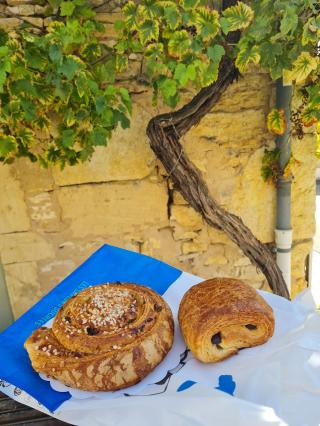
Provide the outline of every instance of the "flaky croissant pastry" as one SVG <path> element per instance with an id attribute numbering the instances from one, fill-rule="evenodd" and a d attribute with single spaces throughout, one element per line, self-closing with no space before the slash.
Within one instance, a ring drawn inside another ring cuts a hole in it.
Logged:
<path id="1" fill-rule="evenodd" d="M 83 390 L 98 391 L 105 390 L 115 390 L 127 387 L 137 383 L 155 368 L 164 358 L 172 346 L 174 329 L 172 314 L 168 306 L 162 297 L 149 288 L 129 283 L 111 283 L 87 288 L 69 299 L 61 308 L 55 318 L 51 329 L 43 327 L 33 332 L 24 344 L 29 356 L 33 367 L 38 373 L 43 373 L 60 381 L 66 385 Z"/>
<path id="2" fill-rule="evenodd" d="M 200 283 L 190 288 L 181 301 L 178 315 L 180 327 L 186 344 L 197 359 L 203 362 L 217 362 L 237 353 L 239 349 L 255 346 L 265 343 L 274 333 L 274 318 L 272 309 L 258 293 L 255 289 L 239 280 L 228 278 L 214 278 Z"/>

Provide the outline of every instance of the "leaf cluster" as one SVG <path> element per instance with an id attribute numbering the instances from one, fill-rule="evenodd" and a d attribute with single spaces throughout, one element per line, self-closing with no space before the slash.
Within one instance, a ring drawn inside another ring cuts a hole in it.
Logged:
<path id="1" fill-rule="evenodd" d="M 118 36 L 112 48 L 99 41 L 105 31 L 104 26 L 94 20 L 94 10 L 86 0 L 48 0 L 52 9 L 57 11 L 57 20 L 53 21 L 45 35 L 33 34 L 23 27 L 9 34 L 1 31 L 0 39 L 0 160 L 9 163 L 17 157 L 25 156 L 46 166 L 50 163 L 73 164 L 89 159 L 97 146 L 105 145 L 119 124 L 125 129 L 130 126 L 131 98 L 127 90 L 118 83 L 117 77 L 130 66 L 129 56 L 133 54 L 143 59 L 144 71 L 153 89 L 153 102 L 160 98 L 171 107 L 175 107 L 186 87 L 202 88 L 217 81 L 220 63 L 228 55 L 242 73 L 252 64 L 259 64 L 274 80 L 282 77 L 286 83 L 294 84 L 301 99 L 299 118 L 303 125 L 309 126 L 320 120 L 320 66 L 319 62 L 320 14 L 318 0 L 257 0 L 241 1 L 223 11 L 218 7 L 208 7 L 208 0 L 154 0 L 128 1 L 123 8 L 123 18 L 114 23 Z M 268 118 L 269 129 L 278 135 L 284 132 L 285 124 L 281 111 L 272 110 Z M 232 43 L 227 36 L 231 31 L 241 31 L 239 43 Z M 213 4 L 217 6 L 222 2 L 217 1 Z"/>
<path id="2" fill-rule="evenodd" d="M 130 126 L 131 101 L 128 91 L 122 87 L 117 87 L 113 84 L 116 71 L 116 62 L 113 53 L 99 42 L 96 35 L 104 29 L 95 21 L 86 19 L 82 22 L 73 18 L 63 22 L 55 21 L 50 24 L 47 34 L 40 36 L 32 34 L 25 29 L 9 35 L 2 31 L 0 37 L 0 160 L 8 164 L 18 157 L 27 157 L 32 161 L 37 161 L 46 167 L 49 163 L 68 164 L 72 165 L 88 159 L 92 154 L 96 146 L 105 146 L 112 133 L 120 123 L 123 129 Z M 111 60 L 105 62 L 103 72 L 98 62 L 102 56 L 108 56 L 109 52 Z M 61 4 L 61 12 L 66 13 L 66 5 Z"/>

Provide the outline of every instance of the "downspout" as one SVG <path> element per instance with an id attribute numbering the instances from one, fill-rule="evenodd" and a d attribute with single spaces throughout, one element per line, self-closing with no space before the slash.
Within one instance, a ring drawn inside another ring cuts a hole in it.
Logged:
<path id="1" fill-rule="evenodd" d="M 291 177 L 284 177 L 283 172 L 291 157 L 291 110 L 292 86 L 284 86 L 282 79 L 278 79 L 276 83 L 276 108 L 284 110 L 286 122 L 286 129 L 283 135 L 277 135 L 276 140 L 276 146 L 279 150 L 279 163 L 280 175 L 277 181 L 277 202 L 276 225 L 275 233 L 276 247 L 276 257 L 278 266 L 281 270 L 290 294 L 291 292 L 291 255 L 292 239 L 291 216 Z"/>

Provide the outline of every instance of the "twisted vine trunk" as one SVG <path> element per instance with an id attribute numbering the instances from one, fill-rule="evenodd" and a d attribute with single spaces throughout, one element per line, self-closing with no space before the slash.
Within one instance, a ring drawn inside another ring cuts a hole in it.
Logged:
<path id="1" fill-rule="evenodd" d="M 188 203 L 199 213 L 209 225 L 224 231 L 229 237 L 264 274 L 273 292 L 289 299 L 289 294 L 281 272 L 270 250 L 254 236 L 250 230 L 239 217 L 228 212 L 216 203 L 210 194 L 207 186 L 202 177 L 200 172 L 188 158 L 179 139 L 184 134 L 193 126 L 199 123 L 202 117 L 211 110 L 213 106 L 219 99 L 221 95 L 238 76 L 238 72 L 232 60 L 225 56 L 221 62 L 218 79 L 215 83 L 203 89 L 187 104 L 180 109 L 172 113 L 161 114 L 151 119 L 147 128 L 147 132 L 152 150 L 160 160 L 176 186 Z"/>

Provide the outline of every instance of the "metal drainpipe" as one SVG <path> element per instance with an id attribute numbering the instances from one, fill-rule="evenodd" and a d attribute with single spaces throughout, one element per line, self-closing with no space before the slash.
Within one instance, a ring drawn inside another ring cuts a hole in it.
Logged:
<path id="1" fill-rule="evenodd" d="M 275 236 L 277 252 L 277 264 L 281 270 L 290 294 L 291 292 L 291 253 L 292 239 L 291 216 L 291 177 L 288 178 L 280 177 L 277 182 L 277 204 L 276 223 Z M 290 116 L 291 110 L 292 86 L 284 86 L 281 78 L 276 83 L 276 108 L 285 110 L 286 127 L 285 134 L 276 136 L 276 146 L 280 150 L 279 165 L 282 173 L 291 157 L 291 120 Z"/>

